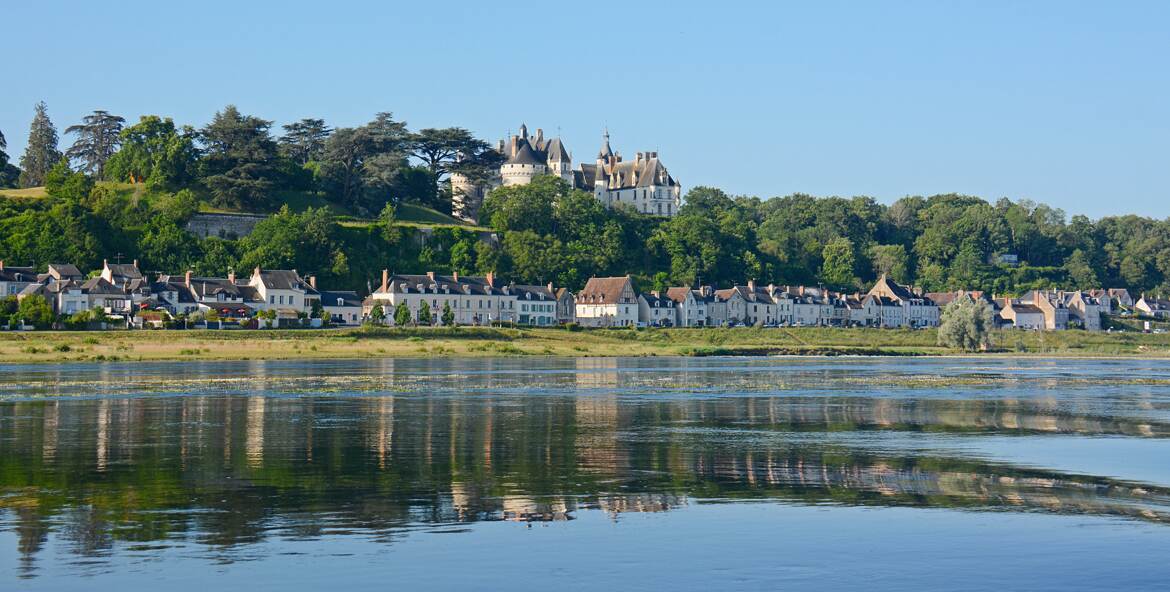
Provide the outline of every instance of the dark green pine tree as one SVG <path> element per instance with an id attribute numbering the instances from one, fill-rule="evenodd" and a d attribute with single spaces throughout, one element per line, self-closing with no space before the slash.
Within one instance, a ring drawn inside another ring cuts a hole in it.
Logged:
<path id="1" fill-rule="evenodd" d="M 304 165 L 310 161 L 316 161 L 320 159 L 325 147 L 325 142 L 334 130 L 327 126 L 323 119 L 316 119 L 306 118 L 294 123 L 282 126 L 286 133 L 279 138 L 278 145 L 287 156 L 299 165 Z"/>
<path id="2" fill-rule="evenodd" d="M 58 133 L 47 114 L 47 105 L 42 101 L 36 105 L 34 118 L 31 123 L 27 148 L 20 161 L 21 174 L 19 183 L 23 187 L 31 187 L 43 185 L 45 176 L 54 165 L 63 157 L 58 148 Z"/>
<path id="3" fill-rule="evenodd" d="M 70 126 L 65 130 L 65 134 L 74 134 L 78 137 L 65 155 L 72 160 L 80 163 L 80 169 L 101 179 L 104 175 L 105 164 L 118 149 L 120 142 L 120 135 L 125 121 L 122 117 L 111 114 L 103 110 L 95 110 L 92 114 L 84 117 L 81 124 Z"/>
<path id="4" fill-rule="evenodd" d="M 277 181 L 278 173 L 274 165 L 277 159 L 277 146 L 269 132 L 272 122 L 255 117 L 242 115 L 235 106 L 229 105 L 222 111 L 217 113 L 212 121 L 201 130 L 200 136 L 205 149 L 205 155 L 200 165 L 204 182 L 211 192 L 215 205 L 254 211 L 267 207 L 269 194 Z"/>

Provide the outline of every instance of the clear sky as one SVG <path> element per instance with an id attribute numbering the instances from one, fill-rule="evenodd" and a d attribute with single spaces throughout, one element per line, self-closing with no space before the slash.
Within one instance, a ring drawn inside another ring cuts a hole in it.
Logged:
<path id="1" fill-rule="evenodd" d="M 630 157 L 637 151 L 656 150 L 685 189 L 702 183 L 762 197 L 801 192 L 817 195 L 869 195 L 888 203 L 904 195 L 958 192 L 986 197 L 1029 198 L 1089 216 L 1130 213 L 1170 218 L 1170 2 L 989 1 L 639 2 L 262 2 L 250 0 L 185 2 L 8 0 L 0 11 L 0 44 L 6 57 L 0 79 L 0 125 L 15 161 L 23 151 L 34 103 L 43 99 L 60 130 L 94 109 L 106 109 L 135 121 L 140 114 L 159 114 L 199 127 L 227 103 L 281 124 L 303 117 L 321 117 L 337 127 L 365 123 L 378 111 L 390 111 L 413 127 L 462 126 L 493 142 L 524 123 L 562 136 L 577 161 L 593 159 L 608 125 L 615 149 Z"/>

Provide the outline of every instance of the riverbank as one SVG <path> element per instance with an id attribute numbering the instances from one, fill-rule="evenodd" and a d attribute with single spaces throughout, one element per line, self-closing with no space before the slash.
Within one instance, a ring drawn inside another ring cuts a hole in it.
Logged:
<path id="1" fill-rule="evenodd" d="M 0 363 L 47 363 L 104 361 L 289 359 L 454 356 L 479 357 L 527 355 L 585 357 L 642 356 L 783 355 L 871 355 L 904 356 L 945 355 L 962 353 L 936 345 L 936 331 L 814 328 L 786 328 L 593 330 L 473 328 L 378 329 L 251 331 L 0 332 Z M 1034 355 L 1076 357 L 1170 357 L 1170 334 L 1002 331 L 995 334 L 993 355 Z"/>

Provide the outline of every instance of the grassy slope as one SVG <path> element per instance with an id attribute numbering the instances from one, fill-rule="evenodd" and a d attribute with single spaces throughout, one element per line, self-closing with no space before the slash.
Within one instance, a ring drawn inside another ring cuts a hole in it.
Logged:
<path id="1" fill-rule="evenodd" d="M 0 363 L 124 360 L 343 358 L 386 357 L 553 355 L 568 356 L 598 356 L 825 354 L 938 355 L 958 353 L 936 346 L 934 331 L 858 329 L 696 329 L 567 331 L 559 329 L 459 329 L 295 331 L 151 331 L 0 333 Z M 1000 355 L 1070 356 L 1123 356 L 1170 357 L 1170 335 L 1112 334 L 1071 331 L 1054 333 L 1008 332 L 995 335 Z"/>
<path id="2" fill-rule="evenodd" d="M 16 189 L 0 189 L 0 197 L 15 198 L 41 198 L 46 195 L 44 187 L 30 187 L 32 188 Z"/>

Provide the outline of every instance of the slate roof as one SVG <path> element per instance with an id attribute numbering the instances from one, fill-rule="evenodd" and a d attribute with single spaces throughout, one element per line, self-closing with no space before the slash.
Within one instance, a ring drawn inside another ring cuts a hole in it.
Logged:
<path id="1" fill-rule="evenodd" d="M 509 158 L 506 164 L 544 165 L 546 163 L 538 158 L 527 141 L 521 141 L 516 153 Z"/>
<path id="2" fill-rule="evenodd" d="M 34 268 L 28 267 L 14 267 L 6 266 L 0 269 L 0 281 L 11 282 L 33 282 L 37 280 L 37 275 Z"/>
<path id="3" fill-rule="evenodd" d="M 49 275 L 63 279 L 79 279 L 84 276 L 74 264 L 60 264 L 50 263 L 48 266 Z"/>
<path id="4" fill-rule="evenodd" d="M 143 275 L 135 264 L 123 264 L 119 263 L 111 264 L 107 263 L 106 265 L 110 272 L 111 276 L 116 278 L 137 279 L 142 279 Z"/>
<path id="5" fill-rule="evenodd" d="M 98 294 L 121 295 L 125 295 L 126 292 L 103 278 L 102 277 L 92 278 L 84 282 L 81 287 L 84 292 L 88 294 Z"/>
<path id="6" fill-rule="evenodd" d="M 237 298 L 242 297 L 242 287 L 236 284 L 227 278 L 203 277 L 192 277 L 190 281 L 190 289 L 198 300 L 215 300 L 218 295 L 222 293 L 233 298 Z"/>
<path id="7" fill-rule="evenodd" d="M 494 287 L 488 282 L 488 278 L 481 276 L 462 276 L 458 277 L 435 274 L 433 278 L 424 274 L 396 274 L 389 277 L 386 292 L 380 286 L 374 293 L 442 293 L 493 296 L 505 294 L 500 288 Z"/>
<path id="8" fill-rule="evenodd" d="M 571 158 L 567 150 L 559 138 L 554 138 L 549 143 L 547 150 L 547 160 L 553 162 L 563 161 L 564 162 L 571 162 Z"/>
<path id="9" fill-rule="evenodd" d="M 674 308 L 675 301 L 672 299 L 665 295 L 658 295 L 651 293 L 646 293 L 639 296 L 652 308 Z"/>
<path id="10" fill-rule="evenodd" d="M 307 292 L 312 294 L 316 294 L 317 290 L 313 288 L 303 279 L 298 274 L 295 270 L 260 270 L 260 280 L 266 289 L 285 290 L 297 290 Z"/>
<path id="11" fill-rule="evenodd" d="M 509 292 L 524 300 L 544 300 L 551 301 L 557 298 L 547 286 L 531 285 L 517 285 L 513 284 L 508 287 Z"/>
<path id="12" fill-rule="evenodd" d="M 362 300 L 355 291 L 328 291 L 320 293 L 322 306 L 327 307 L 334 307 L 338 306 L 338 299 L 342 301 L 341 306 L 348 307 L 359 307 L 363 304 Z"/>

